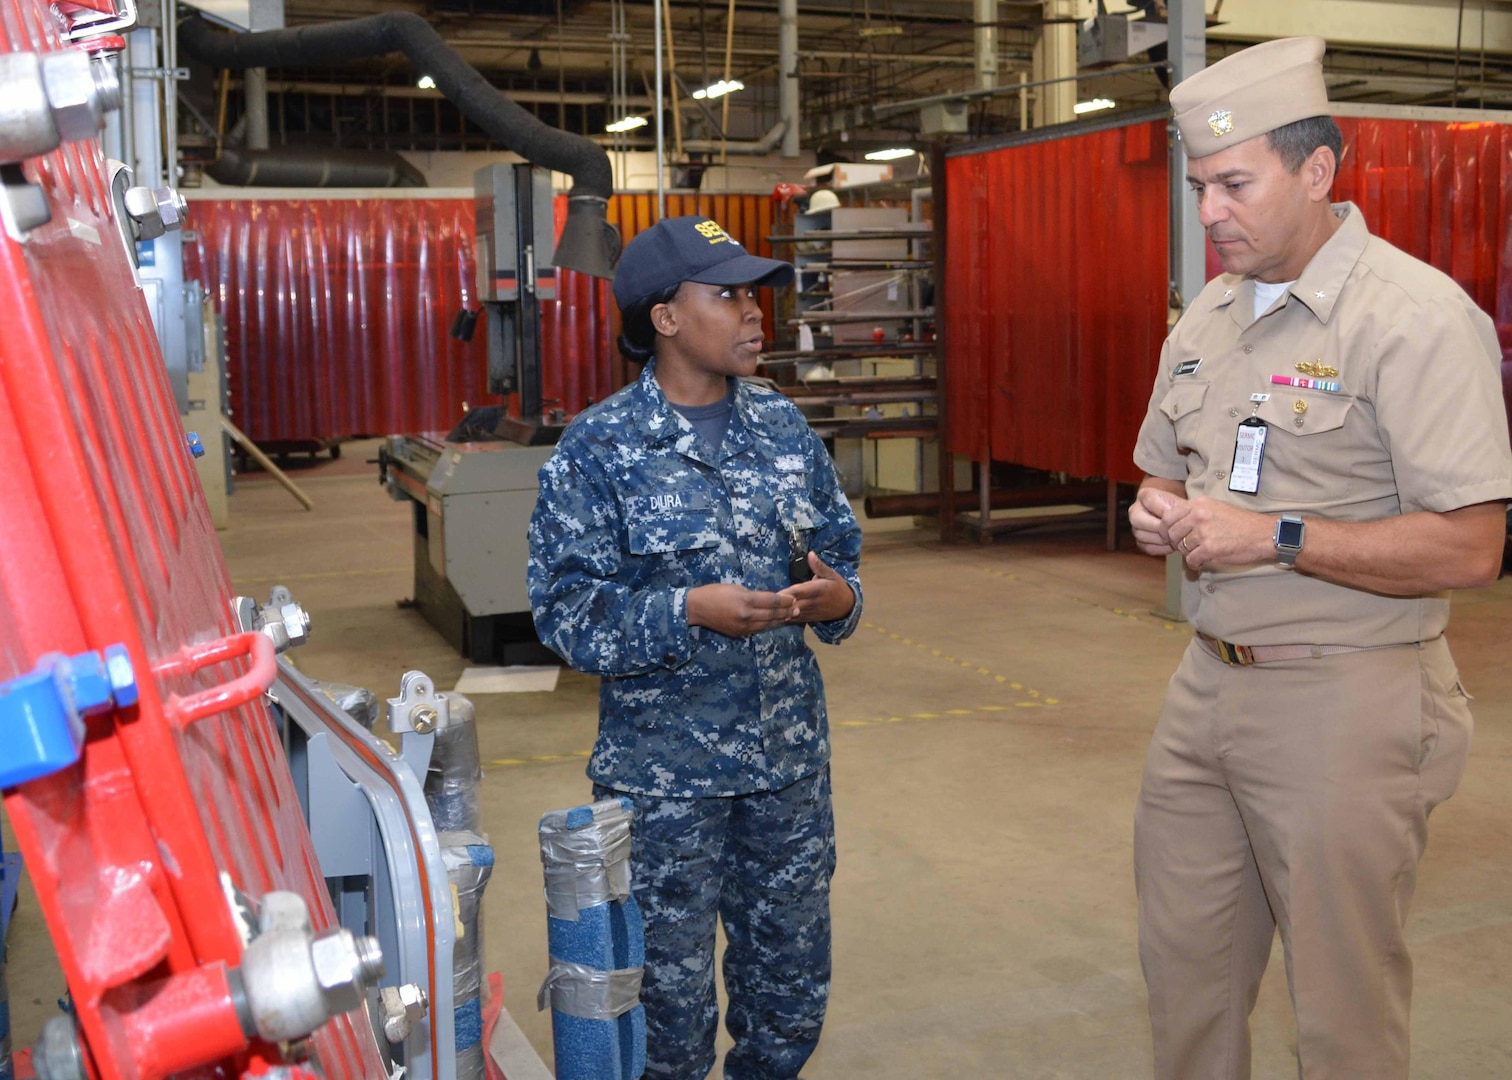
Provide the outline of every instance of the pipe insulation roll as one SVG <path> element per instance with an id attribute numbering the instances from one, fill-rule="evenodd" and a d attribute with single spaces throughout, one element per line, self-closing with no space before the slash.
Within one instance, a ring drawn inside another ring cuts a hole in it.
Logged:
<path id="1" fill-rule="evenodd" d="M 646 959 L 642 916 L 631 891 L 631 808 L 628 799 L 613 799 L 544 815 L 539 831 L 546 887 L 550 968 L 538 996 L 538 1008 L 551 1007 L 556 1069 L 558 1080 L 636 1080 L 646 1068 L 645 1011 L 638 998 Z"/>
<path id="2" fill-rule="evenodd" d="M 437 831 L 479 831 L 479 791 L 482 775 L 474 704 L 464 695 L 450 693 L 450 723 L 436 732 L 432 754 L 424 781 L 424 794 Z"/>
<path id="3" fill-rule="evenodd" d="M 483 1026 L 482 1001 L 484 950 L 481 911 L 484 890 L 490 878 L 496 858 L 487 838 L 475 832 L 438 832 L 438 840 L 456 908 L 455 913 L 459 929 L 453 952 L 453 996 L 456 1080 L 484 1080 L 486 1075 L 485 1048 L 482 1040 Z"/>
<path id="4" fill-rule="evenodd" d="M 420 72 L 430 75 L 439 90 L 488 135 L 529 162 L 569 174 L 576 181 L 572 194 L 593 195 L 607 200 L 612 193 L 612 170 L 606 153 L 589 139 L 548 126 L 527 110 L 506 98 L 444 41 L 423 17 L 412 12 L 393 12 L 361 18 L 278 30 L 235 33 L 220 31 L 198 15 L 181 21 L 178 30 L 179 45 L 194 58 L 216 67 L 243 70 L 250 68 L 316 67 L 344 64 L 365 57 L 403 53 Z"/>

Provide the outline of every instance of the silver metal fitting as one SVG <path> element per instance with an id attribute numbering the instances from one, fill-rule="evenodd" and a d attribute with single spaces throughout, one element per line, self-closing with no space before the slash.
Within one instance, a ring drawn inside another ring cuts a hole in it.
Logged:
<path id="1" fill-rule="evenodd" d="M 450 700 L 447 695 L 436 691 L 430 678 L 421 671 L 409 671 L 402 677 L 399 697 L 387 700 L 387 714 L 390 731 L 396 734 L 411 732 L 423 735 L 446 729 L 450 723 Z"/>
<path id="2" fill-rule="evenodd" d="M 120 107 L 121 95 L 113 70 L 108 64 L 92 61 L 88 55 L 74 48 L 51 53 L 17 52 L 0 55 L 0 163 L 9 164 L 52 151 L 63 142 L 94 138 L 103 126 L 105 114 Z"/>
<path id="3" fill-rule="evenodd" d="M 138 186 L 128 189 L 124 196 L 124 204 L 127 215 L 133 220 L 137 240 L 150 240 L 158 238 L 168 232 L 182 229 L 184 222 L 184 210 L 187 204 L 180 194 L 168 187 L 152 189 Z"/>
<path id="4" fill-rule="evenodd" d="M 380 991 L 379 999 L 383 1014 L 383 1029 L 386 1039 L 392 1043 L 402 1043 L 409 1035 L 414 1024 L 425 1016 L 429 1007 L 428 995 L 424 989 L 414 982 L 395 987 L 383 987 Z"/>
<path id="5" fill-rule="evenodd" d="M 340 1015 L 362 1005 L 365 985 L 382 976 L 384 969 L 382 954 L 376 939 L 369 937 L 360 938 L 343 928 L 330 931 L 314 940 L 310 947 L 310 956 L 317 983 L 331 1015 Z"/>
<path id="6" fill-rule="evenodd" d="M 59 1015 L 45 1021 L 32 1053 L 32 1066 L 39 1080 L 88 1080 L 75 1022 L 71 1016 Z"/>
<path id="7" fill-rule="evenodd" d="M 276 585 L 271 592 L 269 604 L 259 607 L 253 598 L 237 597 L 232 602 L 232 612 L 238 626 L 243 632 L 259 630 L 271 639 L 277 654 L 304 643 L 308 640 L 312 622 L 308 613 L 297 603 L 293 602 L 287 589 Z"/>
<path id="8" fill-rule="evenodd" d="M 41 64 L 41 73 L 54 124 L 62 143 L 94 138 L 104 125 L 105 114 L 120 107 L 120 91 L 113 70 L 105 64 L 93 62 L 87 54 L 73 48 L 43 56 Z"/>
<path id="9" fill-rule="evenodd" d="M 244 949 L 240 971 L 253 1027 L 259 1036 L 272 1043 L 305 1037 L 335 1016 L 351 1011 L 363 1003 L 367 985 L 382 975 L 385 966 L 377 939 L 357 936 L 342 927 L 312 938 L 308 910 L 302 898 L 294 893 L 272 892 L 262 897 L 259 915 L 260 934 Z"/>

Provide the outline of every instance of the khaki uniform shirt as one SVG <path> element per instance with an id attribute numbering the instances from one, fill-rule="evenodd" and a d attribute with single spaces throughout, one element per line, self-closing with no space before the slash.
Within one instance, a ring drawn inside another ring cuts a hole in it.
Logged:
<path id="1" fill-rule="evenodd" d="M 1263 513 L 1363 522 L 1418 511 L 1445 512 L 1472 504 L 1512 498 L 1512 453 L 1499 378 L 1500 350 L 1492 322 L 1451 278 L 1370 234 L 1358 208 L 1348 202 L 1333 207 L 1343 222 L 1283 298 L 1256 320 L 1253 280 L 1225 274 L 1209 283 L 1169 336 L 1133 458 L 1151 476 L 1185 482 L 1188 497 L 1207 496 Z M 1396 599 L 1338 585 L 1269 562 L 1188 576 L 1183 591 L 1184 615 L 1201 632 L 1241 645 L 1320 644 L 1375 646 L 1428 640 L 1441 635 L 1448 621 L 1448 594 Z M 1254 413 L 1268 428 L 1257 495 L 1228 490 L 1239 423 Z M 1299 363 L 1337 369 L 1338 392 L 1273 385 L 1272 375 L 1303 376 Z"/>

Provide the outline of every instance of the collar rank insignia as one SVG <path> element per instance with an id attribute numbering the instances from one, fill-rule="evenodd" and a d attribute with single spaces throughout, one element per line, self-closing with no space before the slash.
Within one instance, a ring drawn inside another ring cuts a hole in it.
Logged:
<path id="1" fill-rule="evenodd" d="M 1322 363 L 1321 359 L 1310 362 L 1302 362 L 1295 364 L 1295 368 L 1299 373 L 1316 378 L 1335 378 L 1339 373 L 1337 368 Z"/>
<path id="2" fill-rule="evenodd" d="M 1208 119 L 1208 123 L 1214 136 L 1220 138 L 1229 134 L 1234 130 L 1233 116 L 1230 110 L 1221 109 L 1212 113 Z"/>

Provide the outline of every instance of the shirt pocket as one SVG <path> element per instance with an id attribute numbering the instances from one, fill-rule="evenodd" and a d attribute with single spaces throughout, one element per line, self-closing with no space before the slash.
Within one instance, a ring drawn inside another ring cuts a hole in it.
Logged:
<path id="1" fill-rule="evenodd" d="M 627 525 L 627 546 L 631 554 L 638 556 L 661 555 L 700 551 L 718 547 L 722 539 L 716 515 L 711 511 L 689 513 L 656 515 L 630 519 Z"/>
<path id="2" fill-rule="evenodd" d="M 1159 411 L 1173 424 L 1179 449 L 1188 450 L 1195 446 L 1201 411 L 1210 386 L 1208 382 L 1190 381 L 1184 378 L 1173 382 L 1159 404 Z"/>
<path id="3" fill-rule="evenodd" d="M 1293 390 L 1261 402 L 1256 413 L 1269 427 L 1260 484 L 1260 495 L 1276 505 L 1289 508 L 1340 502 L 1346 495 L 1360 449 L 1346 426 L 1356 401 L 1349 395 Z M 1298 403 L 1306 407 L 1298 411 Z"/>

